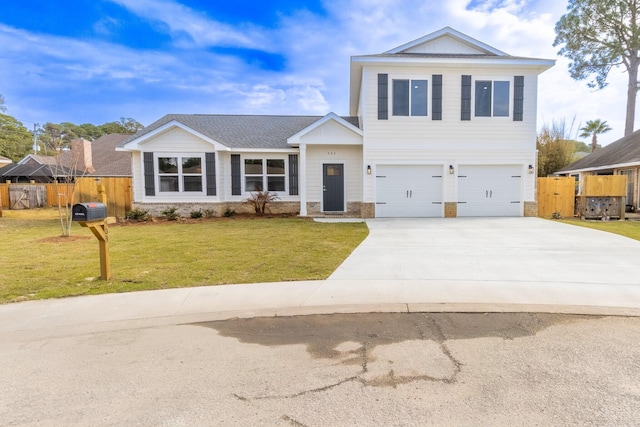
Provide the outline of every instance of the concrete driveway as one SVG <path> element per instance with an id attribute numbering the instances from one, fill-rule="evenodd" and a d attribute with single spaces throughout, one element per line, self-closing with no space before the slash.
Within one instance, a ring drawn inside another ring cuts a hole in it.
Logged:
<path id="1" fill-rule="evenodd" d="M 628 287 L 635 299 L 640 288 L 640 242 L 613 234 L 536 218 L 459 218 L 455 219 L 376 219 L 367 221 L 371 233 L 366 239 L 331 276 L 328 280 L 417 281 L 445 284 L 508 284 L 516 291 L 519 284 L 537 284 L 541 290 L 546 286 L 586 289 L 590 286 L 605 286 Z"/>

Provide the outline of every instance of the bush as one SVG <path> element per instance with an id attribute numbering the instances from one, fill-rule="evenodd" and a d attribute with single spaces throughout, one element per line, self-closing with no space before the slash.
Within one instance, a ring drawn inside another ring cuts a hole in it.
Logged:
<path id="1" fill-rule="evenodd" d="M 177 208 L 175 207 L 169 207 L 160 213 L 168 220 L 173 221 L 174 221 L 180 218 L 179 212 L 178 214 L 177 212 Z"/>
<path id="2" fill-rule="evenodd" d="M 228 208 L 226 208 L 226 209 L 223 215 L 225 216 L 223 217 L 231 217 L 235 215 L 236 214 L 235 210 Z"/>
<path id="3" fill-rule="evenodd" d="M 196 211 L 191 211 L 190 216 L 193 219 L 197 219 L 202 218 L 204 214 L 203 213 L 202 209 L 200 209 Z"/>
<path id="4" fill-rule="evenodd" d="M 148 221 L 150 218 L 149 212 L 146 210 L 136 209 L 134 209 L 125 213 L 125 218 L 128 219 L 140 222 L 144 221 Z"/>
<path id="5" fill-rule="evenodd" d="M 252 204 L 254 208 L 256 214 L 260 216 L 264 215 L 267 203 L 280 199 L 277 195 L 268 191 L 259 191 L 251 193 L 251 197 L 245 199 L 245 202 Z"/>

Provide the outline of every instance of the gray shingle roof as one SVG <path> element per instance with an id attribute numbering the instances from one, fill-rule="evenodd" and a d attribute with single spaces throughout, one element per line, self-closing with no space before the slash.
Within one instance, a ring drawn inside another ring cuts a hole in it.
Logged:
<path id="1" fill-rule="evenodd" d="M 131 176 L 131 153 L 127 152 L 118 152 L 114 150 L 118 145 L 131 136 L 127 134 L 108 134 L 97 139 L 91 143 L 92 157 L 92 163 L 95 170 L 90 176 L 100 176 L 104 177 L 111 176 Z"/>
<path id="2" fill-rule="evenodd" d="M 263 115 L 219 115 L 197 114 L 168 114 L 122 142 L 121 146 L 159 128 L 164 125 L 174 120 L 228 147 L 240 149 L 253 148 L 258 149 L 291 148 L 287 143 L 288 138 L 323 118 L 323 116 L 285 116 Z M 359 127 L 358 117 L 341 117 L 354 126 Z"/>
<path id="3" fill-rule="evenodd" d="M 640 129 L 594 152 L 559 170 L 555 173 L 566 173 L 578 170 L 591 169 L 603 169 L 622 164 L 631 164 L 635 163 L 640 164 Z"/>

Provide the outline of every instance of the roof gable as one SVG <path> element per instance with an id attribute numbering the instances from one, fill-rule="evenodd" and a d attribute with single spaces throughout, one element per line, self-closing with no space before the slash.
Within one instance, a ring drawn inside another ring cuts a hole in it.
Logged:
<path id="1" fill-rule="evenodd" d="M 472 38 L 449 27 L 447 27 L 397 47 L 386 52 L 386 54 L 407 53 L 432 54 L 490 55 L 507 56 L 507 54 L 486 44 Z"/>
<path id="2" fill-rule="evenodd" d="M 331 144 L 354 144 L 361 145 L 363 134 L 362 130 L 334 113 L 330 113 L 293 135 L 287 141 L 289 145 L 296 145 L 310 143 L 310 144 L 327 143 L 328 139 Z"/>

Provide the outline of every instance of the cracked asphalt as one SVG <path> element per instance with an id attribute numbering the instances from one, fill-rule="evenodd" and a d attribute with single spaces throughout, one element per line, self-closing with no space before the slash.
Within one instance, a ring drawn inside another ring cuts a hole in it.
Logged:
<path id="1" fill-rule="evenodd" d="M 242 319 L 180 325 L 146 327 L 88 333 L 71 333 L 67 336 L 0 335 L 0 426 L 220 426 L 467 426 L 471 425 L 522 426 L 638 426 L 640 417 L 640 318 L 518 313 L 487 314 L 467 313 L 376 313 Z"/>

